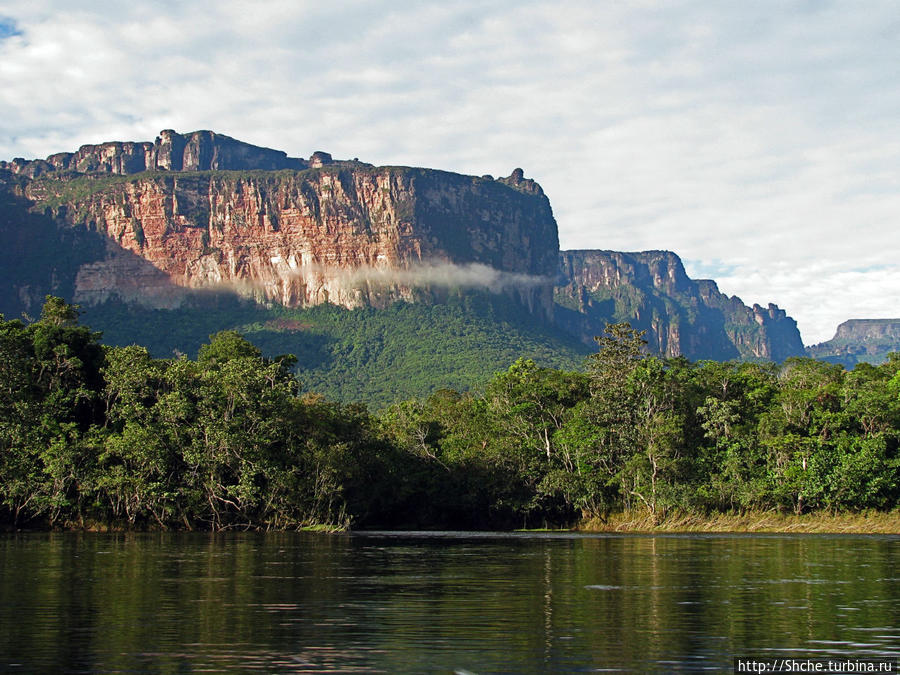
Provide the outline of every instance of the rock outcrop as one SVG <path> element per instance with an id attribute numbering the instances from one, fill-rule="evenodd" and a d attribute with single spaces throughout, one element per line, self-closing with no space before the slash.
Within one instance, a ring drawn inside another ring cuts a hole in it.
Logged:
<path id="1" fill-rule="evenodd" d="M 547 199 L 538 185 L 522 176 L 520 169 L 507 179 L 491 180 L 438 171 L 335 161 L 328 153 L 316 152 L 308 162 L 202 131 L 184 135 L 163 131 L 155 144 L 117 143 L 88 146 L 71 155 L 53 155 L 42 164 L 13 162 L 4 172 L 8 189 L 31 204 L 30 217 L 50 218 L 61 231 L 84 229 L 103 238 L 106 252 L 80 263 L 72 283 L 75 301 L 87 305 L 114 299 L 159 308 L 179 306 L 188 291 L 219 289 L 295 307 L 328 302 L 348 307 L 383 306 L 395 301 L 437 298 L 450 287 L 484 287 L 513 294 L 537 314 L 550 318 L 558 247 L 557 228 Z"/>
<path id="2" fill-rule="evenodd" d="M 712 280 L 690 280 L 678 255 L 665 251 L 650 251 L 631 253 L 597 250 L 560 251 L 560 272 L 555 292 L 557 323 L 587 343 L 602 332 L 607 323 L 627 321 L 634 327 L 646 331 L 645 338 L 653 351 L 668 356 L 685 356 L 691 359 L 761 358 L 781 361 L 790 356 L 803 354 L 803 346 L 795 321 L 775 305 L 747 307 L 739 298 L 722 294 Z"/>
<path id="3" fill-rule="evenodd" d="M 320 166 L 331 162 L 330 154 L 319 152 L 315 153 L 310 161 L 288 157 L 285 152 L 251 145 L 210 131 L 198 131 L 183 135 L 171 130 L 163 130 L 154 142 L 109 142 L 96 145 L 85 145 L 73 153 L 56 153 L 43 160 L 26 160 L 18 157 L 10 162 L 0 162 L 0 168 L 32 178 L 50 173 L 63 172 L 89 173 L 96 172 L 126 175 L 149 171 L 261 170 L 304 169 L 313 164 Z"/>
<path id="4" fill-rule="evenodd" d="M 0 162 L 0 259 L 6 274 L 0 294 L 0 310 L 8 315 L 38 312 L 45 293 L 54 293 L 87 306 L 114 300 L 152 308 L 174 308 L 213 289 L 292 307 L 332 303 L 346 307 L 385 306 L 398 300 L 436 302 L 454 288 L 485 288 L 515 297 L 543 321 L 551 320 L 589 345 L 610 321 L 627 321 L 646 332 L 651 348 L 657 353 L 694 359 L 767 358 L 778 360 L 804 351 L 794 321 L 775 305 L 746 307 L 738 298 L 721 294 L 714 282 L 689 280 L 677 255 L 667 252 L 559 251 L 556 224 L 545 192 L 519 168 L 506 178 L 476 177 L 426 169 L 373 166 L 356 161 L 340 161 L 319 150 L 306 161 L 204 130 L 182 135 L 167 129 L 153 142 L 117 142 L 83 146 L 77 152 L 55 154 L 43 160 Z"/>
<path id="5" fill-rule="evenodd" d="M 876 364 L 882 363 L 890 352 L 900 352 L 900 319 L 856 319 L 846 321 L 839 325 L 834 337 L 830 340 L 807 348 L 807 353 L 812 357 L 841 364 L 849 368 L 860 362 Z"/>

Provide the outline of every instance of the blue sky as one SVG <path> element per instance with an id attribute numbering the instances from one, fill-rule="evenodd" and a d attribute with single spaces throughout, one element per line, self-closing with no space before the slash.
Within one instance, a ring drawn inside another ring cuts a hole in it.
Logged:
<path id="1" fill-rule="evenodd" d="M 0 40 L 20 34 L 14 21 L 9 19 L 0 18 Z"/>
<path id="2" fill-rule="evenodd" d="M 776 302 L 797 320 L 806 343 L 828 339 L 843 319 L 900 317 L 900 269 L 896 223 L 900 207 L 900 8 L 893 0 L 841 1 L 760 0 L 752 3 L 676 0 L 664 3 L 637 0 L 377 2 L 79 2 L 0 2 L 0 158 L 39 157 L 103 140 L 152 140 L 160 129 L 208 129 L 305 157 L 318 149 L 374 163 L 426 166 L 474 174 L 508 175 L 518 165 L 545 187 L 559 224 L 562 248 L 671 249 L 683 257 L 690 275 L 715 277 L 721 289 L 750 303 Z"/>

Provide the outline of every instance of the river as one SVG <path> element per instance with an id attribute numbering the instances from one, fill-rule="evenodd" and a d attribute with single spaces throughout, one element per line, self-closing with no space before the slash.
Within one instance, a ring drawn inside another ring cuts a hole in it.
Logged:
<path id="1" fill-rule="evenodd" d="M 900 656 L 900 536 L 743 535 L 586 535 L 546 533 L 369 533 L 345 534 L 289 533 L 251 534 L 146 533 L 142 534 L 42 533 L 0 535 L 0 672 L 144 673 L 233 672 L 536 673 L 579 672 L 731 672 L 733 657 Z"/>

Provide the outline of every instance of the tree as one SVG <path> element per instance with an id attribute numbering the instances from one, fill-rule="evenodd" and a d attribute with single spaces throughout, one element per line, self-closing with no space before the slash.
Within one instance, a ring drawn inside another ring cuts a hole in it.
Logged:
<path id="1" fill-rule="evenodd" d="M 172 362 L 152 359 L 145 347 L 108 348 L 104 375 L 106 386 L 104 394 L 107 431 L 96 484 L 99 500 L 108 505 L 110 519 L 127 522 L 132 526 L 152 521 L 162 527 L 168 527 L 179 511 L 181 477 L 185 474 L 185 467 L 181 459 L 181 449 L 171 426 L 163 425 L 161 417 L 163 402 L 170 402 L 171 387 L 167 379 L 167 370 Z"/>
<path id="2" fill-rule="evenodd" d="M 45 516 L 51 526 L 72 518 L 83 519 L 96 453 L 96 426 L 101 422 L 100 393 L 103 387 L 101 370 L 105 356 L 99 341 L 100 334 L 78 324 L 78 307 L 48 295 L 40 320 L 27 326 L 18 321 L 2 322 L 0 345 L 4 362 L 0 369 L 0 407 L 7 416 L 0 426 L 4 455 L 0 462 L 4 480 L 2 500 L 11 511 L 14 523 L 28 517 Z"/>
<path id="3" fill-rule="evenodd" d="M 240 333 L 232 330 L 225 330 L 210 336 L 210 342 L 201 346 L 198 353 L 198 363 L 206 367 L 220 367 L 231 360 L 244 358 L 255 359 L 261 359 L 261 353 L 259 349 L 247 340 Z"/>
<path id="4" fill-rule="evenodd" d="M 40 418 L 39 404 L 40 394 L 33 385 L 34 357 L 32 342 L 24 324 L 19 320 L 6 321 L 0 314 L 0 487 L 0 502 L 5 506 L 14 525 L 18 523 L 39 496 L 36 486 L 41 484 L 43 471 L 38 452 L 40 440 L 30 441 Z"/>
<path id="5" fill-rule="evenodd" d="M 499 433 L 510 443 L 505 454 L 513 464 L 511 469 L 524 483 L 524 491 L 531 494 L 527 504 L 522 504 L 527 513 L 542 509 L 558 517 L 559 506 L 552 503 L 561 496 L 570 507 L 572 503 L 565 484 L 566 474 L 570 474 L 573 467 L 554 445 L 553 438 L 564 425 L 574 407 L 588 396 L 588 380 L 584 375 L 539 367 L 532 360 L 520 358 L 503 373 L 498 374 L 489 384 L 486 391 L 486 399 L 496 421 Z"/>
<path id="6" fill-rule="evenodd" d="M 597 452 L 605 442 L 605 430 L 595 423 L 596 418 L 591 400 L 585 400 L 576 405 L 553 438 L 562 466 L 547 475 L 542 484 L 542 491 L 560 493 L 567 502 L 581 511 L 582 517 L 605 519 L 609 512 L 619 504 L 618 468 L 610 463 L 611 458 L 609 454 Z"/>
<path id="7" fill-rule="evenodd" d="M 608 481 L 615 479 L 618 489 L 617 499 L 623 499 L 625 507 L 629 506 L 632 491 L 623 472 L 628 460 L 640 446 L 637 428 L 638 400 L 636 391 L 631 382 L 632 375 L 647 356 L 644 332 L 632 329 L 628 323 L 608 324 L 603 335 L 595 337 L 600 350 L 588 358 L 588 370 L 591 398 L 584 411 L 586 420 L 598 430 L 589 436 L 596 440 L 589 455 L 583 457 L 581 473 L 590 475 L 603 470 Z M 582 502 L 599 501 L 607 511 L 612 505 L 609 492 L 602 498 L 583 496 Z M 604 482 L 593 478 L 589 484 L 598 485 Z"/>
<path id="8" fill-rule="evenodd" d="M 767 458 L 760 445 L 758 429 L 760 416 L 768 410 L 777 392 L 777 373 L 773 364 L 729 362 L 721 363 L 708 361 L 693 370 L 693 387 L 697 401 L 695 406 L 696 422 L 703 434 L 691 442 L 696 449 L 693 457 L 696 504 L 704 508 L 727 510 L 768 507 L 766 478 Z"/>
<path id="9" fill-rule="evenodd" d="M 636 408 L 630 416 L 633 427 L 630 440 L 633 444 L 620 472 L 622 487 L 630 495 L 638 499 L 655 519 L 662 519 L 669 508 L 679 505 L 682 501 L 679 489 L 683 467 L 685 413 L 682 405 L 685 400 L 679 369 L 656 357 L 650 357 L 643 360 L 632 372 L 626 383 L 627 397 Z"/>
<path id="10" fill-rule="evenodd" d="M 844 372 L 842 366 L 795 356 L 784 363 L 778 378 L 778 392 L 769 411 L 761 416 L 759 429 L 761 443 L 767 451 L 768 490 L 778 508 L 790 508 L 798 514 L 821 505 L 827 500 L 827 477 L 834 463 L 833 441 L 842 428 L 841 389 Z"/>

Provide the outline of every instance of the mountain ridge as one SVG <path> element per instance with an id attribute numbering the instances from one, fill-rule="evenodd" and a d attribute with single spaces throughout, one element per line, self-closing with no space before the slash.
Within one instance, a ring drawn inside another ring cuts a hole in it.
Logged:
<path id="1" fill-rule="evenodd" d="M 591 346 L 608 322 L 628 321 L 646 332 L 652 350 L 663 355 L 703 359 L 780 359 L 804 353 L 796 323 L 775 305 L 746 307 L 739 298 L 722 294 L 713 280 L 690 280 L 678 255 L 668 251 L 618 252 L 600 249 L 561 251 L 551 205 L 541 186 L 516 168 L 508 177 L 474 176 L 414 167 L 378 167 L 356 160 L 337 160 L 319 150 L 306 161 L 205 130 L 182 134 L 165 129 L 153 143 L 114 142 L 83 146 L 75 153 L 58 153 L 43 160 L 0 161 L 0 259 L 6 272 L 0 310 L 8 315 L 36 311 L 48 292 L 90 307 L 114 303 L 165 310 L 203 306 L 210 292 L 238 295 L 264 305 L 304 308 L 330 303 L 348 308 L 385 308 L 397 303 L 440 303 L 467 289 L 492 292 L 525 309 L 522 318 Z"/>
<path id="2" fill-rule="evenodd" d="M 803 353 L 803 345 L 795 321 L 776 305 L 746 307 L 738 297 L 721 293 L 713 280 L 690 280 L 679 257 L 671 251 L 622 252 L 605 250 L 560 251 L 561 280 L 556 289 L 555 300 L 561 307 L 559 322 L 587 343 L 610 321 L 628 321 L 632 326 L 646 331 L 646 338 L 653 351 L 668 356 L 686 356 L 692 359 L 709 359 L 760 358 L 780 361 Z"/>
<path id="3" fill-rule="evenodd" d="M 807 354 L 812 357 L 851 367 L 860 362 L 867 362 L 876 365 L 885 361 L 889 353 L 900 351 L 900 319 L 851 319 L 841 323 L 837 328 L 834 337 L 830 340 L 807 347 Z"/>
<path id="4" fill-rule="evenodd" d="M 9 162 L 0 161 L 0 168 L 33 178 L 50 173 L 63 172 L 87 173 L 98 172 L 126 175 L 155 170 L 237 170 L 256 169 L 263 170 L 302 169 L 333 163 L 329 153 L 316 152 L 307 160 L 288 157 L 286 152 L 257 146 L 206 130 L 180 134 L 171 129 L 161 130 L 154 142 L 116 141 L 82 145 L 77 151 L 54 153 L 44 159 L 31 159 L 16 158 Z"/>

